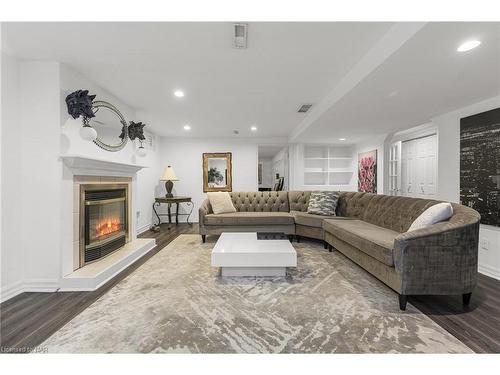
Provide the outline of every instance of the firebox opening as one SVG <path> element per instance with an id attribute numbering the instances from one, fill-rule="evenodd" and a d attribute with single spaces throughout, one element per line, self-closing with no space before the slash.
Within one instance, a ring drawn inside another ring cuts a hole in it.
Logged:
<path id="1" fill-rule="evenodd" d="M 84 213 L 82 230 L 80 262 L 80 266 L 99 259 L 109 254 L 123 246 L 126 242 L 128 236 L 127 205 L 127 185 L 81 185 L 81 193 Z"/>

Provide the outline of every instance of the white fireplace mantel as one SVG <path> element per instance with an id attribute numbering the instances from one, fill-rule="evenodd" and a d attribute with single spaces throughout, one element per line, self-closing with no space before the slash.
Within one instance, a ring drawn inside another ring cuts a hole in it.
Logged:
<path id="1" fill-rule="evenodd" d="M 91 157 L 82 155 L 70 154 L 59 156 L 66 166 L 73 170 L 73 174 L 86 175 L 94 175 L 102 173 L 114 176 L 128 175 L 129 176 L 134 174 L 140 170 L 148 166 L 130 163 L 117 162 L 104 159 Z"/>
<path id="2" fill-rule="evenodd" d="M 63 163 L 61 194 L 61 198 L 66 209 L 62 210 L 61 231 L 61 244 L 62 252 L 60 290 L 93 290 L 98 287 L 151 250 L 155 245 L 154 239 L 137 239 L 137 218 L 140 213 L 137 209 L 137 172 L 148 166 L 134 163 L 135 157 L 131 155 L 129 163 L 125 155 L 109 155 L 117 161 L 112 161 L 104 157 L 96 157 L 92 155 L 74 154 L 63 154 L 58 157 Z M 129 184 L 129 235 L 127 244 L 116 252 L 91 264 L 79 268 L 79 222 L 80 218 L 79 205 L 80 184 L 90 183 L 95 184 L 99 183 L 106 184 L 118 181 Z"/>

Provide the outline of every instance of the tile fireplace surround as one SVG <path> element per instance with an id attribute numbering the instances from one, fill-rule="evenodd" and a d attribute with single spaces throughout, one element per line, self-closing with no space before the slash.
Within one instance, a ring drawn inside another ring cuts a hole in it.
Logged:
<path id="1" fill-rule="evenodd" d="M 61 156 L 64 163 L 63 172 L 63 182 L 61 194 L 61 200 L 72 199 L 65 207 L 62 217 L 61 272 L 60 291 L 94 290 L 145 254 L 156 245 L 154 240 L 146 239 L 137 239 L 137 227 L 134 213 L 136 212 L 136 172 L 144 167 L 136 164 L 118 163 L 76 155 Z M 121 248 L 91 263 L 81 266 L 80 259 L 80 217 L 81 203 L 80 189 L 82 185 L 106 186 L 117 185 L 126 185 L 128 190 L 127 199 L 128 212 L 127 216 L 128 234 L 125 245 Z"/>
<path id="2" fill-rule="evenodd" d="M 128 191 L 131 191 L 131 186 L 132 180 L 130 177 L 82 176 L 74 176 L 73 197 L 73 270 L 79 269 L 82 265 L 80 246 L 82 241 L 80 228 L 82 225 L 82 219 L 84 218 L 84 214 L 81 210 L 82 191 L 81 187 L 90 185 L 102 187 L 103 190 L 118 185 L 123 185 L 127 186 Z M 126 232 L 130 234 L 131 218 L 130 210 L 129 208 L 126 220 L 127 224 Z M 127 193 L 127 206 L 131 208 L 131 195 Z M 127 242 L 130 242 L 130 236 L 127 235 L 128 239 Z"/>

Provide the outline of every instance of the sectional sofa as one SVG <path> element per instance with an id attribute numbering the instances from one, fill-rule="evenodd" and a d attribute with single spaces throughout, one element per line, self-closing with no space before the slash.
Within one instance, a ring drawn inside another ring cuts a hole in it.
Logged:
<path id="1" fill-rule="evenodd" d="M 307 237 L 322 240 L 330 251 L 336 249 L 383 282 L 398 293 L 400 308 L 405 310 L 408 295 L 431 295 L 462 294 L 463 304 L 468 306 L 477 278 L 478 240 L 480 215 L 473 209 L 452 203 L 454 214 L 448 221 L 438 223 L 425 228 L 407 232 L 413 221 L 424 211 L 440 201 L 354 192 L 341 192 L 337 207 L 336 216 L 321 216 L 306 213 L 311 191 L 292 191 L 288 192 L 235 192 L 229 193 L 237 212 L 213 215 L 209 201 L 205 200 L 199 210 L 199 229 L 204 243 L 206 235 L 218 235 L 224 232 L 258 231 L 267 232 L 282 232 L 296 238 Z"/>

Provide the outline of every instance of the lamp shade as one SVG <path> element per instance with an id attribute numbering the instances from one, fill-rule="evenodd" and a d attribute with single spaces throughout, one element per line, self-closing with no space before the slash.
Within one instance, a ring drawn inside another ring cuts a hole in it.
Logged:
<path id="1" fill-rule="evenodd" d="M 159 180 L 166 181 L 179 181 L 179 180 L 176 175 L 174 170 L 171 166 L 167 166 L 161 179 Z"/>

